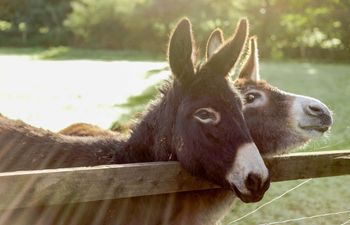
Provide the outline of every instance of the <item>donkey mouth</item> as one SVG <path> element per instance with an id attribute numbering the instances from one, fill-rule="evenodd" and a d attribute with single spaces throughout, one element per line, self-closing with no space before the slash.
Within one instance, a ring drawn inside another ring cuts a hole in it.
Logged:
<path id="1" fill-rule="evenodd" d="M 323 133 L 327 132 L 330 128 L 330 126 L 326 126 L 318 125 L 320 126 L 315 125 L 303 126 L 299 124 L 299 127 L 304 130 L 309 131 L 314 131 L 318 132 Z"/>
<path id="2" fill-rule="evenodd" d="M 251 203 L 260 201 L 263 197 L 265 192 L 261 193 L 253 194 L 250 195 L 242 194 L 234 185 L 231 189 L 235 192 L 236 196 L 240 199 L 245 203 Z"/>

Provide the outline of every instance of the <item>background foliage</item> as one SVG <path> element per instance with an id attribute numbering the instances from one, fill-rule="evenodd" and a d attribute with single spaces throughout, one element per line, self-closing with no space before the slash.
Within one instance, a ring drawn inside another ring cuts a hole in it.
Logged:
<path id="1" fill-rule="evenodd" d="M 251 22 L 251 32 L 259 37 L 260 48 L 264 58 L 280 59 L 284 58 L 340 60 L 348 59 L 350 55 L 350 0 L 222 0 L 218 1 L 202 0 L 102 0 L 1 0 L 0 5 L 0 46 L 52 46 L 63 45 L 88 48 L 104 48 L 120 50 L 140 50 L 161 53 L 165 52 L 169 32 L 179 18 L 183 16 L 189 17 L 194 24 L 195 33 L 199 47 L 204 48 L 206 39 L 214 28 L 221 27 L 227 36 L 231 33 L 238 18 L 242 16 L 248 17 Z"/>

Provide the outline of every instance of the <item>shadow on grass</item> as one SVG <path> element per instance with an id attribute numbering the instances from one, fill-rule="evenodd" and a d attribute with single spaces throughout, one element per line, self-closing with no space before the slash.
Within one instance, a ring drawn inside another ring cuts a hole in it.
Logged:
<path id="1" fill-rule="evenodd" d="M 157 94 L 159 93 L 158 88 L 162 82 L 158 82 L 160 83 L 147 87 L 141 94 L 137 95 L 130 96 L 124 104 L 117 104 L 113 106 L 122 108 L 127 109 L 128 112 L 121 115 L 118 120 L 114 121 L 110 127 L 110 130 L 121 132 L 123 133 L 128 131 L 132 123 L 130 121 L 138 119 L 141 115 L 141 114 L 147 107 L 151 100 L 156 98 Z M 169 70 L 168 66 L 158 69 L 154 69 L 150 70 L 145 73 L 145 79 L 147 79 L 154 75 L 156 75 L 165 71 Z"/>
<path id="2" fill-rule="evenodd" d="M 120 51 L 105 50 L 95 49 L 83 49 L 60 46 L 59 47 L 43 48 L 38 47 L 30 48 L 0 48 L 0 55 L 14 55 L 29 56 L 34 59 L 45 60 L 96 60 L 111 61 L 117 60 L 140 61 L 165 61 L 165 57 L 162 55 L 146 52 L 126 50 Z"/>
<path id="3" fill-rule="evenodd" d="M 114 107 L 120 107 L 128 110 L 129 112 L 128 113 L 121 116 L 118 121 L 120 122 L 124 122 L 130 119 L 135 118 L 135 114 L 138 114 L 146 109 L 146 107 L 153 98 L 154 100 L 159 92 L 159 86 L 164 82 L 160 82 L 158 83 L 153 85 L 146 88 L 141 94 L 137 95 L 130 96 L 125 103 L 119 104 L 114 105 Z M 145 79 L 147 79 L 154 75 L 156 75 L 162 72 L 169 70 L 169 66 L 165 66 L 165 67 L 158 69 L 154 69 L 147 71 L 145 75 Z"/>
<path id="4" fill-rule="evenodd" d="M 144 90 L 141 94 L 129 97 L 126 103 L 120 104 L 115 105 L 115 107 L 119 107 L 127 109 L 128 112 L 121 115 L 117 120 L 112 123 L 109 129 L 113 131 L 116 131 L 122 133 L 127 133 L 132 126 L 133 122 L 134 121 L 138 119 L 141 115 L 141 114 L 147 107 L 147 106 L 151 100 L 155 98 L 158 93 L 158 89 L 157 86 L 159 85 L 153 85 L 155 86 L 151 86 Z"/>
<path id="5" fill-rule="evenodd" d="M 127 108 L 138 108 L 138 107 L 146 105 L 149 101 L 155 97 L 158 92 L 158 88 L 156 87 L 157 85 L 153 86 L 151 86 L 144 90 L 141 94 L 132 96 L 128 98 L 126 103 L 115 105 L 116 106 Z"/>
<path id="6" fill-rule="evenodd" d="M 154 69 L 147 71 L 145 75 L 145 79 L 147 79 L 154 75 L 156 75 L 160 73 L 165 71 L 169 71 L 170 74 L 170 70 L 169 66 L 165 66 L 165 67 L 158 69 Z"/>

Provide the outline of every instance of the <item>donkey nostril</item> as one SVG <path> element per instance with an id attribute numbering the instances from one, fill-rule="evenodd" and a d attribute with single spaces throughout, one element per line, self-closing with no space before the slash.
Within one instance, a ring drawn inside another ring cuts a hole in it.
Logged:
<path id="1" fill-rule="evenodd" d="M 250 173 L 245 181 L 245 184 L 248 190 L 252 192 L 252 193 L 255 192 L 259 191 L 261 187 L 262 181 L 260 177 L 256 174 L 252 173 Z"/>
<path id="2" fill-rule="evenodd" d="M 317 112 L 321 112 L 322 110 L 322 109 L 316 106 L 309 106 L 310 110 Z"/>
<path id="3" fill-rule="evenodd" d="M 310 113 L 309 114 L 316 116 L 318 116 L 324 114 L 324 111 L 320 106 L 316 105 L 308 105 L 307 108 L 308 106 L 308 110 L 306 110 Z"/>

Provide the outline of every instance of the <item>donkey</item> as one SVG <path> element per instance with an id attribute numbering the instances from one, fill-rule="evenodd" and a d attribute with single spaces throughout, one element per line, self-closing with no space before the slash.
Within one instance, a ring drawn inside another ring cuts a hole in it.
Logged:
<path id="1" fill-rule="evenodd" d="M 327 107 L 317 100 L 312 99 L 283 92 L 269 85 L 265 82 L 260 80 L 258 56 L 256 38 L 250 38 L 250 43 L 248 57 L 238 77 L 234 84 L 241 89 L 245 102 L 243 109 L 251 133 L 255 135 L 253 139 L 263 147 L 266 147 L 264 153 L 274 154 L 279 153 L 285 150 L 302 144 L 307 140 L 320 135 L 331 127 L 332 119 L 331 114 Z M 102 216 L 98 222 L 102 224 L 216 224 L 227 212 L 231 208 L 235 198 L 230 191 L 223 189 L 211 190 L 195 191 L 161 195 L 112 200 L 110 201 L 77 204 L 71 207 L 71 214 L 79 214 L 80 209 L 84 212 L 82 217 L 87 221 L 91 221 L 95 218 L 91 215 L 97 215 L 96 211 L 100 210 Z M 222 31 L 218 30 L 213 32 L 208 42 L 207 53 L 207 58 L 214 57 L 214 52 L 223 44 Z M 295 109 L 292 107 L 307 107 L 307 104 L 323 109 L 323 113 L 313 114 L 306 110 L 299 111 L 299 114 L 294 113 Z M 288 137 L 282 135 L 274 136 L 270 134 L 276 129 L 276 125 L 288 129 L 283 132 Z M 302 122 L 313 129 L 307 129 L 293 125 L 300 122 Z M 254 91 L 259 92 L 260 95 L 264 97 L 265 104 L 258 104 L 260 97 Z M 270 146 L 262 145 L 260 138 L 269 142 Z M 57 212 L 57 208 L 53 207 L 49 212 Z M 82 124 L 82 128 L 85 127 L 89 128 L 89 124 Z M 286 110 L 280 113 L 275 113 L 275 110 Z M 268 122 L 274 119 L 280 124 Z M 264 130 L 259 130 L 257 126 L 263 126 Z M 89 135 L 101 135 L 94 132 Z M 70 218 L 66 220 L 70 222 L 74 220 Z M 146 218 L 140 222 L 139 218 Z M 300 104 L 304 101 L 305 105 Z M 93 127 L 95 130 L 100 128 Z M 290 139 L 289 135 L 294 137 Z"/>
<path id="2" fill-rule="evenodd" d="M 317 99 L 306 96 L 298 95 L 279 90 L 260 78 L 258 51 L 256 37 L 249 38 L 249 51 L 247 59 L 242 67 L 238 77 L 234 82 L 235 87 L 238 88 L 244 99 L 244 103 L 243 112 L 251 134 L 261 154 L 265 155 L 280 154 L 296 147 L 304 144 L 310 140 L 320 137 L 329 130 L 333 122 L 332 113 L 326 105 Z M 208 39 L 206 55 L 207 59 L 214 56 L 224 41 L 223 34 L 220 29 L 215 29 Z"/>
<path id="3" fill-rule="evenodd" d="M 75 123 L 59 131 L 58 133 L 71 136 L 95 136 L 95 137 L 100 136 L 105 136 L 116 135 L 116 133 L 110 130 L 103 129 L 95 125 L 84 123 Z"/>
<path id="4" fill-rule="evenodd" d="M 248 33 L 248 21 L 244 19 L 240 20 L 234 36 L 223 46 L 219 52 L 199 68 L 195 68 L 194 60 L 193 41 L 191 25 L 188 19 L 184 19 L 179 22 L 170 39 L 168 54 L 169 62 L 174 79 L 163 89 L 161 98 L 154 102 L 133 130 L 132 134 L 126 139 L 110 136 L 89 138 L 79 137 L 68 137 L 32 127 L 23 123 L 9 120 L 5 118 L 0 119 L 1 171 L 28 170 L 50 168 L 81 166 L 114 163 L 125 163 L 159 161 L 178 160 L 184 168 L 194 175 L 202 177 L 234 192 L 245 202 L 252 202 L 259 201 L 269 186 L 269 177 L 267 169 L 250 135 L 242 113 L 242 104 L 239 94 L 231 84 L 228 75 L 229 71 L 235 64 L 247 39 Z"/>

